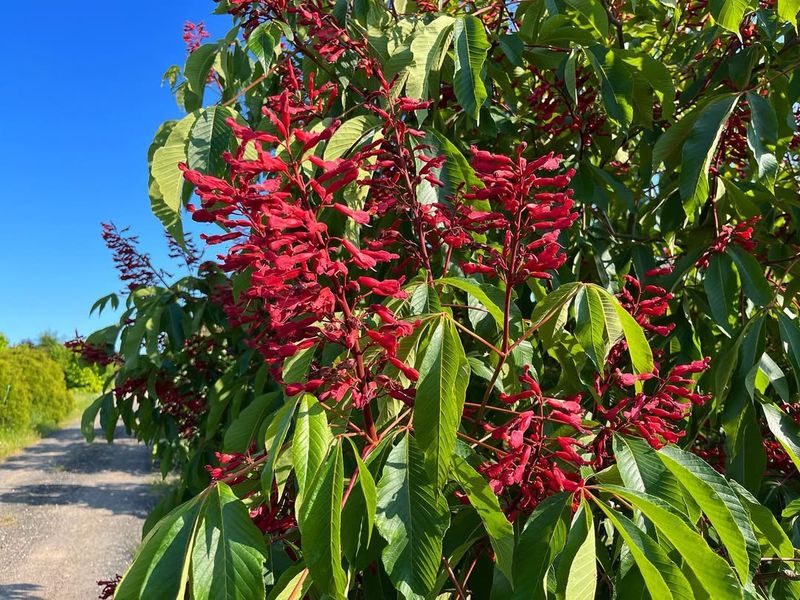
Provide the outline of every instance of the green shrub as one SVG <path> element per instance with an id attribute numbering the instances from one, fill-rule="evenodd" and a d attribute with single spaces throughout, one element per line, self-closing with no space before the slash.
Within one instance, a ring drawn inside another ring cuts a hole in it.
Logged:
<path id="1" fill-rule="evenodd" d="M 79 389 L 94 392 L 101 392 L 103 379 L 99 365 L 83 365 L 79 356 L 74 352 L 66 347 L 54 334 L 45 333 L 40 336 L 37 346 L 43 349 L 60 365 L 64 373 L 68 389 Z"/>
<path id="2" fill-rule="evenodd" d="M 20 381 L 29 390 L 30 398 L 30 413 L 32 424 L 54 424 L 67 416 L 74 406 L 74 401 L 68 392 L 63 369 L 45 350 L 24 345 L 20 345 L 4 351 L 8 353 L 13 361 L 19 366 L 21 374 Z"/>
<path id="3" fill-rule="evenodd" d="M 29 427 L 31 423 L 31 402 L 30 389 L 24 377 L 23 370 L 9 349 L 0 348 L 0 429 L 13 430 L 21 430 Z"/>

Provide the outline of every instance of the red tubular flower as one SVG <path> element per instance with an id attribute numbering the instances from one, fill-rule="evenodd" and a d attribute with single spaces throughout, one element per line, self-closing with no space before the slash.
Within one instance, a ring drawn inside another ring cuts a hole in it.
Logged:
<path id="1" fill-rule="evenodd" d="M 567 258 L 557 240 L 560 231 L 570 227 L 578 215 L 572 208 L 571 190 L 564 190 L 574 173 L 572 169 L 553 176 L 542 176 L 541 171 L 553 171 L 559 168 L 560 158 L 552 154 L 533 160 L 524 159 L 522 155 L 526 147 L 523 143 L 518 147 L 515 160 L 473 148 L 473 165 L 484 187 L 474 189 L 463 197 L 472 205 L 460 204 L 452 220 L 462 230 L 475 236 L 466 244 L 472 249 L 472 258 L 461 265 L 466 274 L 477 273 L 498 276 L 508 287 L 520 284 L 530 278 L 551 278 L 550 270 L 558 269 Z M 491 230 L 502 232 L 503 248 L 476 241 L 477 235 Z M 489 200 L 490 210 L 479 210 L 480 203 Z M 558 191 L 543 191 L 553 187 Z"/>
<path id="2" fill-rule="evenodd" d="M 696 262 L 695 265 L 698 269 L 704 269 L 708 268 L 711 257 L 715 254 L 719 254 L 724 253 L 726 248 L 732 243 L 737 244 L 749 252 L 755 248 L 756 244 L 752 239 L 753 233 L 753 227 L 761 218 L 757 216 L 734 225 L 724 225 L 719 234 Z"/>

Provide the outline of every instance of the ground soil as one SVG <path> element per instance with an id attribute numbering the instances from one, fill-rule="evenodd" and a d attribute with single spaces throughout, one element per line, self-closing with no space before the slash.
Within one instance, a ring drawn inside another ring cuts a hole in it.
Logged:
<path id="1" fill-rule="evenodd" d="M 146 447 L 126 437 L 121 429 L 117 431 L 118 439 L 110 445 L 103 440 L 88 444 L 80 433 L 79 423 L 72 423 L 63 429 L 51 433 L 35 444 L 0 462 L 0 599 L 87 600 L 97 598 L 100 589 L 95 582 L 99 579 L 110 579 L 125 570 L 141 537 L 141 529 L 145 516 L 158 499 L 159 477 L 151 470 Z"/>

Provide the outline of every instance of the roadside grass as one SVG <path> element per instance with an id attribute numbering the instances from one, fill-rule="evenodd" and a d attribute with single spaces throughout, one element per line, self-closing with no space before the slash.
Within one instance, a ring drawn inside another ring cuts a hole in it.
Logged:
<path id="1" fill-rule="evenodd" d="M 72 411 L 62 420 L 58 424 L 48 423 L 33 424 L 30 428 L 22 430 L 8 430 L 0 429 L 0 460 L 37 441 L 45 435 L 62 427 L 67 423 L 77 420 L 88 405 L 97 397 L 98 393 L 79 391 L 70 391 L 75 401 L 75 405 Z"/>

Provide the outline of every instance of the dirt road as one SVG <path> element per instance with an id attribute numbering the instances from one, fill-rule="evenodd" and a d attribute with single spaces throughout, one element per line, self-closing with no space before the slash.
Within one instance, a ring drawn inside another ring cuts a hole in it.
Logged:
<path id="1" fill-rule="evenodd" d="M 153 484 L 159 479 L 150 468 L 146 448 L 118 432 L 119 439 L 109 446 L 103 439 L 87 445 L 81 434 L 78 423 L 74 423 L 0 463 L 0 599 L 92 600 L 100 593 L 95 580 L 113 578 L 115 574 L 124 572 L 138 543 L 144 517 L 158 498 Z"/>

